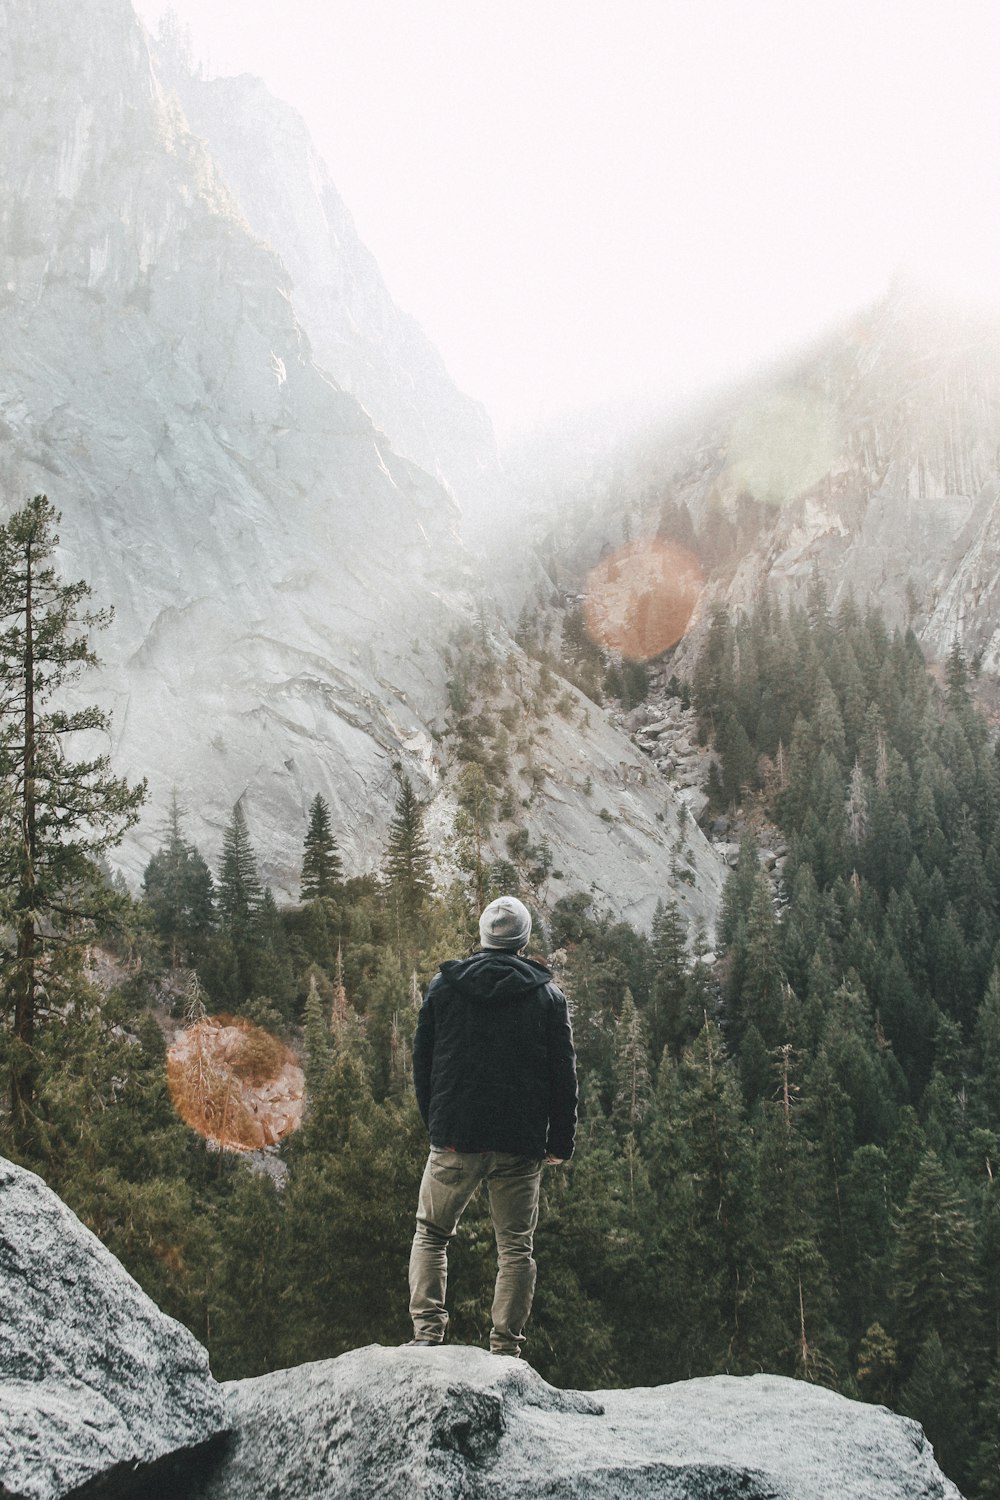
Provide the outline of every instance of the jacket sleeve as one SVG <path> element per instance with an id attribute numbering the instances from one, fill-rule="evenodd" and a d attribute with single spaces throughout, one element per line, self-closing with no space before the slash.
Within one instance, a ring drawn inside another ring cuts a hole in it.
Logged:
<path id="1" fill-rule="evenodd" d="M 428 987 L 419 1015 L 413 1045 L 413 1078 L 418 1107 L 425 1126 L 429 1127 L 429 1116 L 434 1044 L 434 1023 L 433 994 L 436 984 L 436 977 Z"/>
<path id="2" fill-rule="evenodd" d="M 548 1023 L 549 1120 L 546 1154 L 569 1160 L 574 1149 L 578 1099 L 575 1050 L 566 998 L 554 984 L 550 989 L 550 1005 Z"/>

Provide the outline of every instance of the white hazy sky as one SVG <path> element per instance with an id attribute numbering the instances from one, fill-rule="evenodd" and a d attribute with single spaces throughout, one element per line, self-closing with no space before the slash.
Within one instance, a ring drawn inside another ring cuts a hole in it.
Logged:
<path id="1" fill-rule="evenodd" d="M 419 318 L 463 388 L 486 403 L 501 433 L 516 430 L 559 411 L 603 400 L 685 392 L 738 371 L 808 338 L 884 289 L 895 270 L 1000 304 L 1000 5 L 994 0 L 282 0 L 172 0 L 210 74 L 251 71 L 300 109 L 398 303 Z M 166 0 L 135 0 L 142 19 L 154 23 Z"/>

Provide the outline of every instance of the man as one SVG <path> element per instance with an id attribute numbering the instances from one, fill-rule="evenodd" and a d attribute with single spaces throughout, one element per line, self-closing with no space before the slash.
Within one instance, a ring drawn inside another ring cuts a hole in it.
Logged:
<path id="1" fill-rule="evenodd" d="M 468 960 L 444 962 L 427 989 L 414 1040 L 414 1079 L 418 1104 L 432 1144 L 421 1184 L 409 1267 L 410 1305 L 415 1347 L 442 1344 L 446 1333 L 447 1248 L 465 1208 L 482 1181 L 486 1183 L 498 1254 L 498 1271 L 492 1310 L 491 1353 L 519 1356 L 533 1297 L 536 1269 L 532 1254 L 542 1166 L 563 1164 L 573 1154 L 577 1097 L 574 1047 L 566 1001 L 546 967 L 522 956 L 532 928 L 529 911 L 518 899 L 504 895 L 491 903 L 480 917 L 481 950 Z"/>

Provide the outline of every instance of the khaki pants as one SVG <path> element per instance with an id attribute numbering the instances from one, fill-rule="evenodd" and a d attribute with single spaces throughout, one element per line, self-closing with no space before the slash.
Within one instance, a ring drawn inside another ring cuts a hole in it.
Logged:
<path id="1" fill-rule="evenodd" d="M 415 1337 L 439 1342 L 444 1338 L 448 1321 L 445 1300 L 447 1280 L 447 1250 L 461 1215 L 482 1181 L 486 1182 L 498 1253 L 498 1271 L 493 1302 L 490 1352 L 518 1356 L 534 1293 L 536 1266 L 532 1255 L 534 1231 L 537 1223 L 542 1160 L 498 1152 L 465 1153 L 432 1147 L 420 1185 L 414 1238 L 409 1262 L 410 1310 Z"/>

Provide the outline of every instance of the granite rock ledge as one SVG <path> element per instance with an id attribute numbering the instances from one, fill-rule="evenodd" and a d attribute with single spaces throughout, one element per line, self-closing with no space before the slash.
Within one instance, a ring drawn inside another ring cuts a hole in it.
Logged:
<path id="1" fill-rule="evenodd" d="M 585 1393 L 559 1392 L 521 1362 L 463 1345 L 427 1350 L 370 1348 L 226 1387 L 235 1432 L 228 1454 L 196 1493 L 199 1500 L 362 1500 L 377 1494 L 381 1500 L 496 1500 L 686 1500 L 948 1500 L 960 1500 L 959 1493 L 941 1473 L 919 1425 L 881 1408 L 856 1403 L 822 1388 L 776 1376 L 705 1378 L 649 1389 Z"/>

